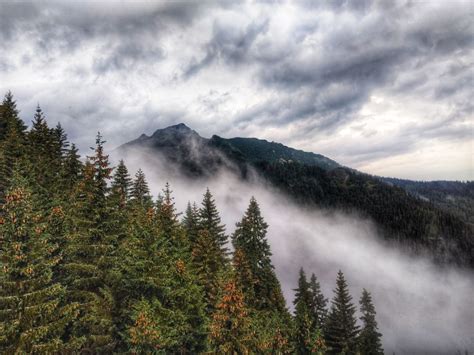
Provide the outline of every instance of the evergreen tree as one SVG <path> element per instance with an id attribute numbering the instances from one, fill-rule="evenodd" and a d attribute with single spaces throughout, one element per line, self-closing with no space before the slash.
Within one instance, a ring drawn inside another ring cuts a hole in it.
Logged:
<path id="1" fill-rule="evenodd" d="M 15 168 L 25 174 L 25 143 L 24 139 L 15 126 L 10 126 L 4 140 L 0 145 L 0 205 L 4 203 L 5 194 L 8 188 Z"/>
<path id="2" fill-rule="evenodd" d="M 64 305 L 65 288 L 52 280 L 53 268 L 59 261 L 59 257 L 55 252 L 58 246 L 50 242 L 45 225 L 38 222 L 41 218 L 33 209 L 31 194 L 24 180 L 15 174 L 4 207 L 4 216 L 0 224 L 0 250 L 2 271 L 0 275 L 0 353 L 57 353 L 67 350 L 74 340 L 67 337 L 65 329 L 77 313 L 75 304 Z"/>
<path id="3" fill-rule="evenodd" d="M 62 183 L 64 187 L 64 191 L 67 196 L 72 192 L 73 188 L 78 181 L 81 177 L 83 166 L 82 162 L 80 160 L 80 156 L 76 147 L 75 144 L 71 144 L 71 148 L 67 150 L 64 160 L 62 171 Z"/>
<path id="4" fill-rule="evenodd" d="M 199 283 L 203 288 L 205 292 L 208 313 L 211 313 L 214 308 L 217 298 L 219 287 L 219 277 L 224 266 L 224 262 L 218 245 L 215 239 L 211 237 L 210 233 L 206 230 L 201 230 L 199 233 L 198 238 L 192 250 L 192 259 L 197 275 Z"/>
<path id="5" fill-rule="evenodd" d="M 182 222 L 183 227 L 186 232 L 187 237 L 191 245 L 195 244 L 198 238 L 199 228 L 199 211 L 195 203 L 192 204 L 188 202 L 187 206 Z"/>
<path id="6" fill-rule="evenodd" d="M 180 235 L 180 226 L 177 220 L 169 186 L 167 184 L 161 210 L 155 214 L 152 209 L 137 209 L 131 222 L 130 235 L 123 243 L 121 255 L 123 298 L 127 308 L 134 311 L 125 317 L 126 331 L 126 340 L 132 350 L 138 352 L 197 353 L 205 349 L 205 325 L 207 321 L 202 291 L 190 265 L 190 255 L 186 248 L 176 241 Z"/>
<path id="7" fill-rule="evenodd" d="M 147 208 L 150 207 L 152 202 L 148 185 L 145 175 L 140 168 L 135 175 L 135 178 L 132 185 L 131 190 L 131 197 L 134 203 L 135 203 Z"/>
<path id="8" fill-rule="evenodd" d="M 115 346 L 113 317 L 115 304 L 112 291 L 113 284 L 110 277 L 114 265 L 117 261 L 117 237 L 114 233 L 111 221 L 111 212 L 107 204 L 108 182 L 111 178 L 112 169 L 109 165 L 108 157 L 104 152 L 102 137 L 98 133 L 93 156 L 89 157 L 84 170 L 84 176 L 76 186 L 68 212 L 70 229 L 67 243 L 64 268 L 66 275 L 65 282 L 68 287 L 68 300 L 80 303 L 80 314 L 74 325 L 72 331 L 74 335 L 82 340 L 81 351 L 102 352 L 110 352 Z"/>
<path id="9" fill-rule="evenodd" d="M 216 240 L 221 250 L 223 255 L 227 254 L 228 250 L 226 246 L 227 242 L 227 237 L 225 233 L 225 225 L 221 224 L 221 219 L 215 203 L 215 201 L 209 189 L 207 189 L 204 195 L 201 207 L 199 210 L 199 223 L 200 229 L 204 229 L 208 231 L 211 237 Z"/>
<path id="10" fill-rule="evenodd" d="M 128 170 L 123 160 L 120 160 L 118 165 L 116 168 L 112 184 L 112 198 L 115 204 L 120 208 L 124 208 L 129 198 L 130 193 L 131 179 L 129 175 Z M 143 181 L 140 182 L 140 184 L 146 183 L 143 175 Z"/>
<path id="11" fill-rule="evenodd" d="M 9 131 L 15 130 L 21 139 L 24 139 L 25 136 L 26 126 L 23 121 L 19 117 L 19 111 L 17 108 L 16 103 L 11 92 L 9 90 L 6 94 L 2 103 L 2 110 L 0 110 L 0 143 L 4 140 Z"/>
<path id="12" fill-rule="evenodd" d="M 383 354 L 383 351 L 381 341 L 381 333 L 378 332 L 378 328 L 375 316 L 376 315 L 375 308 L 372 302 L 372 298 L 369 292 L 365 289 L 364 289 L 359 303 L 362 316 L 359 318 L 362 320 L 363 324 L 358 340 L 360 353 L 366 355 L 378 355 Z"/>
<path id="13" fill-rule="evenodd" d="M 301 268 L 299 272 L 298 287 L 295 291 L 295 297 L 294 301 L 295 309 L 295 336 L 296 350 L 298 354 L 310 354 L 312 347 L 312 340 L 315 320 L 311 311 L 312 294 L 303 268 Z"/>
<path id="14" fill-rule="evenodd" d="M 241 222 L 237 223 L 237 227 L 232 237 L 232 241 L 235 249 L 241 249 L 248 261 L 251 270 L 252 280 L 242 281 L 247 285 L 253 284 L 254 288 L 253 292 L 254 296 L 254 300 L 249 300 L 249 305 L 258 309 L 275 309 L 281 311 L 285 311 L 285 302 L 281 290 L 279 282 L 275 274 L 273 265 L 271 261 L 271 254 L 270 247 L 266 238 L 266 234 L 268 226 L 261 215 L 260 209 L 256 200 L 252 197 L 248 208 Z"/>
<path id="15" fill-rule="evenodd" d="M 327 304 L 328 300 L 326 299 L 321 291 L 320 285 L 315 274 L 312 274 L 309 284 L 309 287 L 311 294 L 310 308 L 314 322 L 314 328 L 323 329 L 326 320 L 327 312 Z"/>
<path id="16" fill-rule="evenodd" d="M 249 313 L 245 305 L 243 293 L 238 287 L 234 277 L 231 276 L 223 285 L 222 293 L 216 308 L 216 312 L 213 315 L 210 327 L 210 342 L 212 350 L 216 353 L 229 354 L 247 354 L 251 353 L 254 347 L 251 333 Z"/>
<path id="17" fill-rule="evenodd" d="M 325 341 L 328 348 L 327 351 L 328 354 L 357 354 L 357 343 L 358 327 L 356 326 L 355 307 L 351 302 L 352 298 L 349 292 L 343 273 L 339 270 L 338 274 L 331 309 L 327 318 L 324 334 Z"/>

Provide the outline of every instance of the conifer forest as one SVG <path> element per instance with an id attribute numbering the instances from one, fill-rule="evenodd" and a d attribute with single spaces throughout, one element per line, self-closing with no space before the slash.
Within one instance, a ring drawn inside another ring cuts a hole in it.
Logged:
<path id="1" fill-rule="evenodd" d="M 176 211 L 171 180 L 158 196 L 152 197 L 144 171 L 130 172 L 122 160 L 116 167 L 110 164 L 104 138 L 98 133 L 89 154 L 82 159 L 60 124 L 50 128 L 39 105 L 29 130 L 21 118 L 13 94 L 7 92 L 0 108 L 0 354 L 104 354 L 109 353 L 162 354 L 383 354 L 382 337 L 377 325 L 377 316 L 370 290 L 363 290 L 362 294 L 350 294 L 343 269 L 334 276 L 333 294 L 323 294 L 318 279 L 318 270 L 301 270 L 294 278 L 295 297 L 289 305 L 285 300 L 272 261 L 272 250 L 267 238 L 267 224 L 256 199 L 252 198 L 232 234 L 228 236 L 211 190 L 204 188 L 202 201 L 191 201 L 185 211 Z"/>
<path id="2" fill-rule="evenodd" d="M 255 355 L 474 355 L 474 0 L 0 0 L 0 355 L 106 355 L 110 354 Z"/>

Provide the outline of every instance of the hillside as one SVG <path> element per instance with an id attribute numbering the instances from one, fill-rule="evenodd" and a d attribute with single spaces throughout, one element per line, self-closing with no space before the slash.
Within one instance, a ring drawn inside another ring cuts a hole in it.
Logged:
<path id="1" fill-rule="evenodd" d="M 403 249 L 416 254 L 428 253 L 438 264 L 453 264 L 474 267 L 474 231 L 473 226 L 465 222 L 460 214 L 441 207 L 437 201 L 429 202 L 417 196 L 408 188 L 405 189 L 392 181 L 383 181 L 379 178 L 344 167 L 324 156 L 292 149 L 281 144 L 253 138 L 235 138 L 227 139 L 217 136 L 207 139 L 183 124 L 158 130 L 150 137 L 143 135 L 139 138 L 120 147 L 118 151 L 145 149 L 149 152 L 163 155 L 169 162 L 173 163 L 185 174 L 195 177 L 211 176 L 224 166 L 246 179 L 249 167 L 253 169 L 275 187 L 299 203 L 311 206 L 355 212 L 374 220 L 385 240 L 396 244 Z"/>

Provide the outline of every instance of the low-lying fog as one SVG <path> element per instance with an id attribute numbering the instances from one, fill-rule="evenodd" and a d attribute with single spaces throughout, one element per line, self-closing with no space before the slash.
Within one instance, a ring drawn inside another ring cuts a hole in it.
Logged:
<path id="1" fill-rule="evenodd" d="M 370 221 L 340 213 L 330 213 L 319 210 L 306 210 L 299 207 L 261 182 L 243 183 L 228 173 L 222 173 L 206 181 L 181 178 L 168 166 L 154 157 L 145 159 L 135 156 L 125 156 L 125 161 L 132 176 L 139 167 L 143 169 L 155 198 L 168 180 L 171 185 L 177 209 L 183 212 L 188 201 L 200 203 L 205 189 L 209 187 L 215 198 L 223 221 L 229 234 L 233 232 L 236 222 L 240 220 L 252 195 L 256 197 L 269 227 L 267 236 L 273 253 L 273 262 L 282 285 L 288 306 L 292 307 L 293 293 L 292 289 L 296 287 L 299 267 L 303 267 L 308 275 L 315 273 L 327 298 L 332 298 L 337 270 L 342 269 L 349 284 L 354 303 L 358 306 L 358 301 L 363 287 L 372 292 L 380 330 L 383 334 L 383 345 L 387 354 L 453 354 L 468 351 L 471 355 L 474 351 L 474 279 L 472 271 L 467 272 L 451 269 L 441 271 L 426 261 L 419 258 L 410 258 L 382 244 L 376 234 L 374 226 Z"/>

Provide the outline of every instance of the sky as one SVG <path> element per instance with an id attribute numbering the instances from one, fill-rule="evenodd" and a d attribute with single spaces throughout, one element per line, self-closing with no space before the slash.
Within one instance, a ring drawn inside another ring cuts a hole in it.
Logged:
<path id="1" fill-rule="evenodd" d="M 344 1 L 176 1 L 172 2 L 62 1 L 10 2 L 0 1 L 0 92 L 12 91 L 25 121 L 29 123 L 39 102 L 51 126 L 60 122 L 84 154 L 94 141 L 94 135 L 100 130 L 112 149 L 145 133 L 150 134 L 159 129 L 182 121 L 206 138 L 215 134 L 225 137 L 257 137 L 325 155 L 344 165 L 377 175 L 424 180 L 474 180 L 474 71 L 474 1 Z"/>

